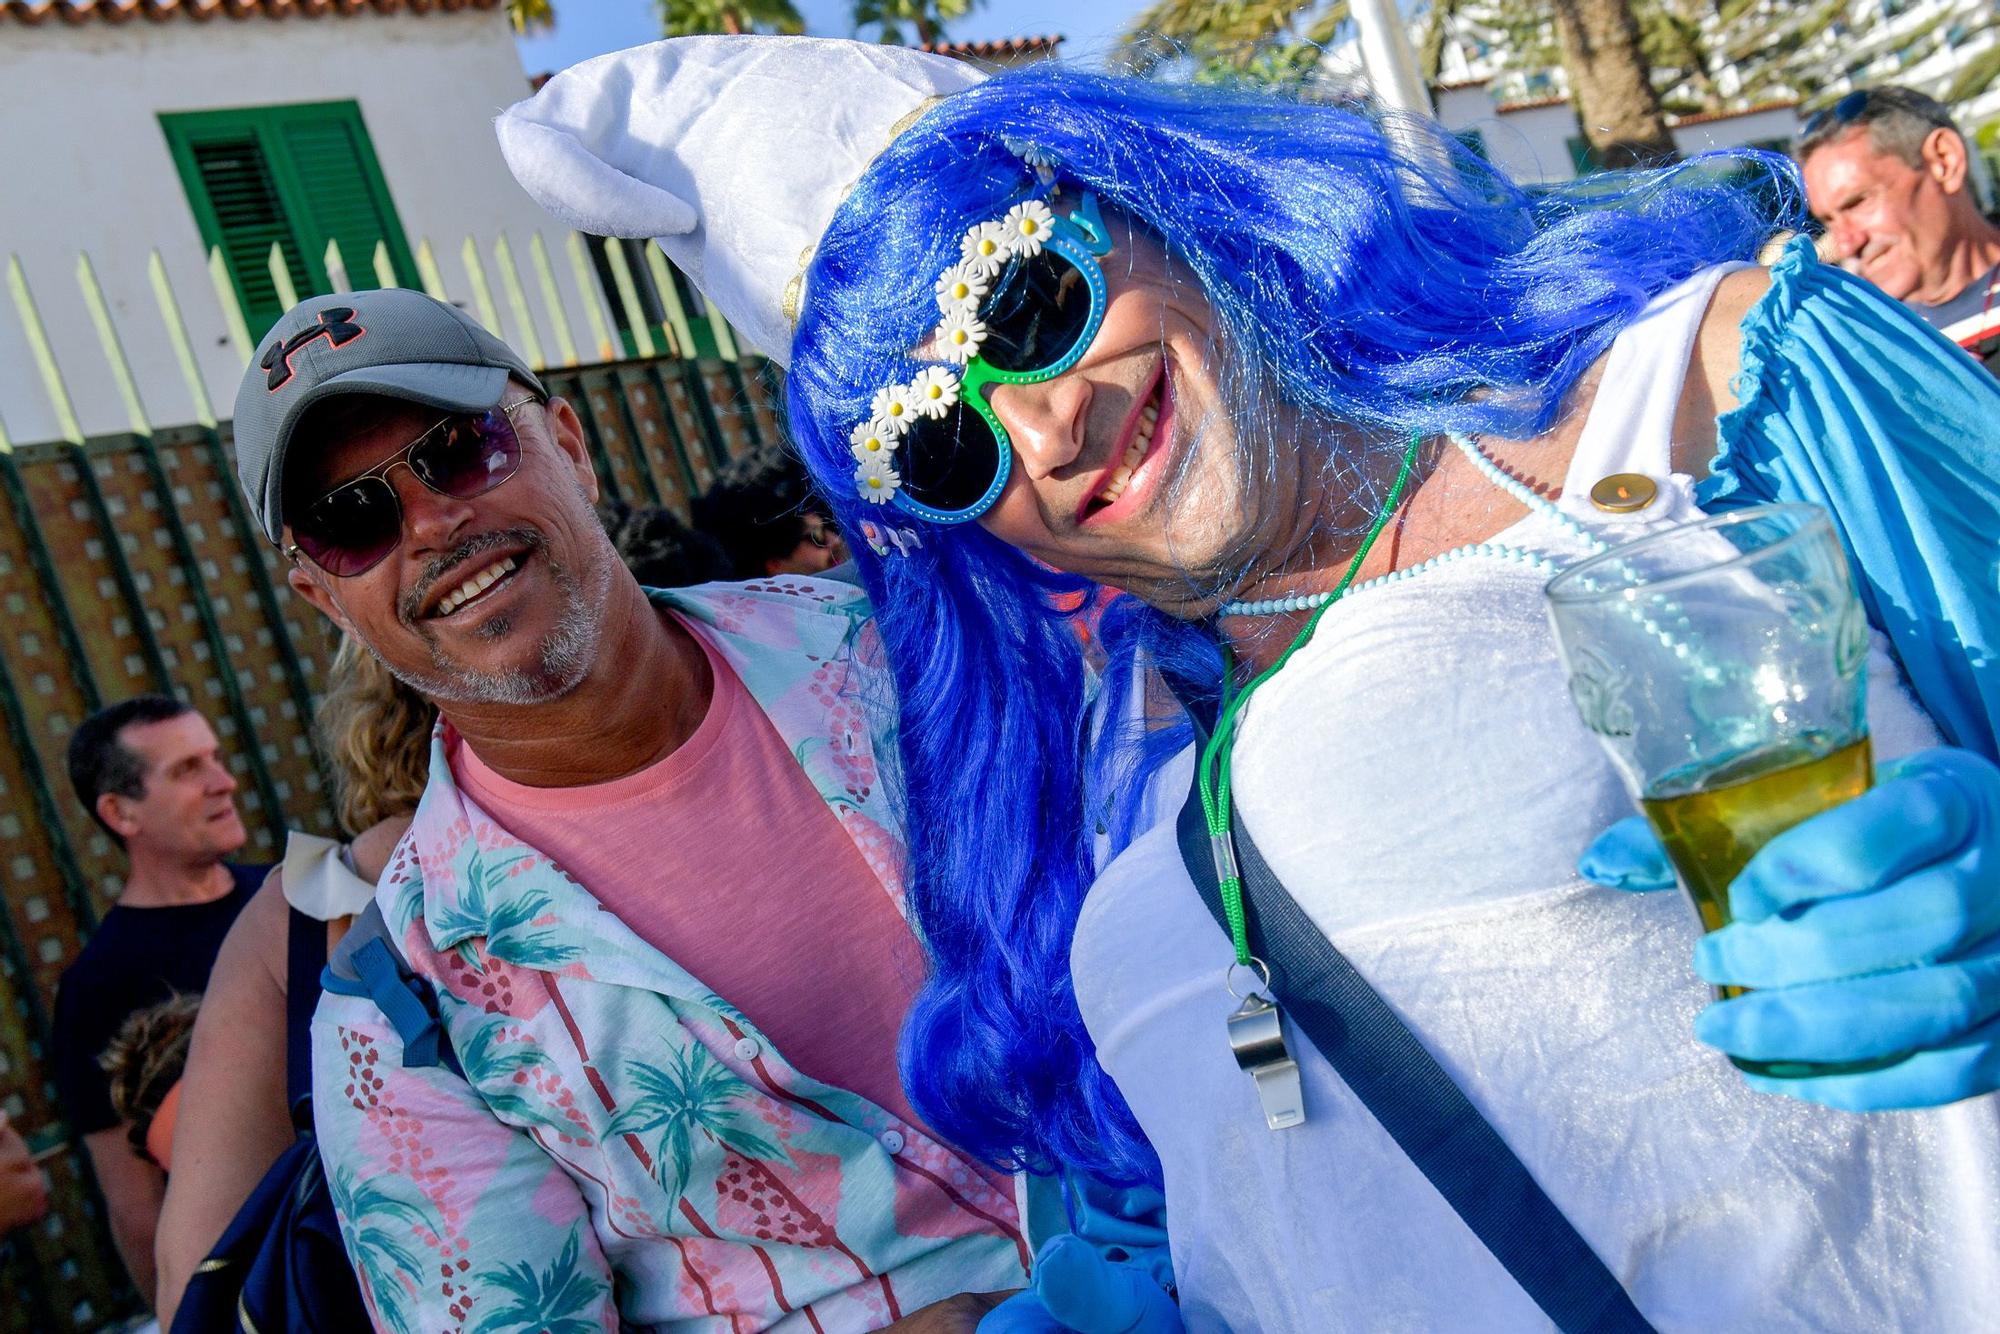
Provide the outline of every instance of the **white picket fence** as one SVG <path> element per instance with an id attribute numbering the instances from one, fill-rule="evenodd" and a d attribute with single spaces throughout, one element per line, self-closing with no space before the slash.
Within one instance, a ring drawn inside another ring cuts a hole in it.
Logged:
<path id="1" fill-rule="evenodd" d="M 583 235 L 570 232 L 565 245 L 574 291 L 582 299 L 581 322 L 573 321 L 546 240 L 536 231 L 526 245 L 527 267 L 504 232 L 484 252 L 475 237 L 467 236 L 457 251 L 470 288 L 461 304 L 490 331 L 507 338 L 495 292 L 507 303 L 516 349 L 535 370 L 618 361 L 628 355 L 611 312 L 617 309 L 638 357 L 695 355 L 697 322 L 705 325 L 721 360 L 735 363 L 741 356 L 735 334 L 721 317 L 690 315 L 666 258 L 656 244 L 644 245 L 646 267 L 665 319 L 651 322 L 624 245 L 605 244 L 611 291 L 605 291 Z M 157 429 L 90 254 L 79 251 L 73 277 L 103 359 L 103 367 L 62 365 L 21 257 L 8 255 L 7 293 L 34 366 L 34 379 L 43 398 L 33 415 L 52 417 L 57 441 L 76 444 L 86 439 L 70 384 L 96 385 L 99 372 L 109 372 L 129 430 L 146 435 Z M 152 249 L 146 267 L 153 302 L 199 426 L 215 426 L 215 410 L 189 331 L 189 324 L 159 249 Z M 219 246 L 209 251 L 206 268 L 237 362 L 247 366 L 256 346 Z M 422 238 L 414 254 L 420 287 L 436 299 L 451 302 L 432 241 Z M 282 304 L 288 307 L 309 294 L 298 291 L 280 245 L 274 242 L 268 256 L 268 271 Z M 356 290 L 347 256 L 330 240 L 323 257 L 328 294 Z M 386 242 L 377 242 L 364 270 L 376 287 L 400 286 Z M 7 426 L 9 410 L 26 406 L 0 401 L 0 451 L 16 446 Z M 588 329 L 590 346 L 580 350 L 573 328 Z M 553 357 L 540 331 L 553 333 Z"/>

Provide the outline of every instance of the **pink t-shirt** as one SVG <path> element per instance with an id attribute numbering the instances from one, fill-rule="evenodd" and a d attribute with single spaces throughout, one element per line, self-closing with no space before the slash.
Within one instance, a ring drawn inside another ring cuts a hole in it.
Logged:
<path id="1" fill-rule="evenodd" d="M 674 752 L 639 772 L 606 783 L 572 788 L 535 788 L 511 782 L 488 768 L 454 732 L 447 731 L 447 758 L 459 787 L 510 834 L 545 854 L 633 931 L 751 1019 L 793 1065 L 814 1079 L 850 1090 L 916 1125 L 895 1067 L 897 1034 L 924 972 L 921 948 L 890 897 L 735 672 L 692 627 L 707 656 L 714 683 L 712 705 L 692 736 Z"/>

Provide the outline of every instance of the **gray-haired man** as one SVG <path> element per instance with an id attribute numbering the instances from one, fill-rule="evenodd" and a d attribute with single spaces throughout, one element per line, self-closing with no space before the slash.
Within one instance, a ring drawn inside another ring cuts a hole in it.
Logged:
<path id="1" fill-rule="evenodd" d="M 455 309 L 410 290 L 311 298 L 268 333 L 237 397 L 239 474 L 262 528 L 289 556 L 291 586 L 441 709 L 427 792 L 375 900 L 410 969 L 427 985 L 460 1068 L 423 1058 L 435 1047 L 408 998 L 331 985 L 314 1019 L 315 1131 L 366 1300 L 382 1328 L 764 1328 L 793 1318 L 832 1331 L 963 1329 L 1027 1275 L 1012 1185 L 932 1138 L 909 1107 L 896 1077 L 896 1033 L 923 965 L 899 906 L 897 812 L 876 777 L 877 736 L 865 718 L 867 602 L 852 586 L 809 580 L 643 591 L 618 560 L 591 508 L 598 490 L 579 417 L 511 349 Z"/>
<path id="2" fill-rule="evenodd" d="M 2000 364 L 2000 228 L 1981 214 L 1974 192 L 1970 151 L 1944 105 L 1908 88 L 1885 86 L 1853 92 L 1806 120 L 1793 152 L 1804 174 L 1810 209 L 1826 226 L 1836 259 L 1905 304 L 1999 374 Z"/>

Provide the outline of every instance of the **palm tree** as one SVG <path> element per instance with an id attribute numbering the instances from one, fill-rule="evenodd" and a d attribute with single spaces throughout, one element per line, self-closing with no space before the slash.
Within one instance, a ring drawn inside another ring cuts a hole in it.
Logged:
<path id="1" fill-rule="evenodd" d="M 1554 0 L 1555 27 L 1569 84 L 1595 163 L 1613 169 L 1670 162 L 1678 157 L 1642 47 L 1639 25 L 1630 0 Z"/>
<path id="2" fill-rule="evenodd" d="M 805 29 L 804 20 L 790 0 L 656 0 L 663 33 L 669 37 L 714 33 L 737 34 L 758 32 L 800 35 Z"/>
<path id="3" fill-rule="evenodd" d="M 409 1201 L 392 1192 L 392 1177 L 361 1178 L 349 1165 L 334 1165 L 326 1180 L 364 1281 L 376 1292 L 397 1284 L 397 1273 L 419 1283 L 427 1267 L 423 1259 L 413 1252 L 405 1239 L 423 1232 L 444 1236 L 446 1227 L 427 1200 Z M 398 1334 L 410 1334 L 399 1303 L 377 1299 L 373 1304 L 379 1318 L 392 1323 Z"/>
<path id="4" fill-rule="evenodd" d="M 528 1262 L 505 1265 L 479 1274 L 480 1283 L 491 1290 L 491 1295 L 482 1298 L 481 1307 L 503 1294 L 512 1300 L 485 1310 L 469 1334 L 493 1334 L 498 1331 L 533 1330 L 545 1334 L 595 1334 L 604 1328 L 602 1318 L 611 1314 L 603 1307 L 610 1288 L 601 1278 L 578 1269 L 582 1223 L 574 1224 L 563 1249 L 548 1268 L 538 1269 Z"/>
<path id="5" fill-rule="evenodd" d="M 515 1076 L 541 1074 L 545 1079 L 556 1070 L 546 1054 L 527 1041 L 503 1043 L 501 1032 L 511 1022 L 505 1014 L 493 1016 L 458 1047 L 457 1055 L 468 1082 L 478 1089 L 482 1100 L 491 1111 L 505 1119 L 539 1125 L 558 1134 L 577 1134 L 580 1128 L 551 1111 L 546 1105 L 518 1091 Z"/>
<path id="6" fill-rule="evenodd" d="M 1199 80 L 1248 78 L 1259 82 L 1295 84 L 1309 79 L 1317 65 L 1320 50 L 1332 42 L 1349 17 L 1346 0 L 1234 0 L 1228 4 L 1206 0 L 1157 0 L 1130 23 L 1123 39 L 1124 54 L 1136 73 L 1186 72 Z"/>
<path id="7" fill-rule="evenodd" d="M 539 30 L 551 30 L 556 26 L 552 0 L 507 0 L 506 11 L 517 34 L 524 34 Z"/>
<path id="8" fill-rule="evenodd" d="M 517 892 L 504 904 L 489 906 L 512 867 L 526 858 L 526 852 L 497 857 L 485 850 L 474 850 L 463 873 L 465 884 L 456 901 L 439 910 L 430 925 L 435 934 L 460 936 L 457 953 L 469 970 L 481 970 L 475 938 L 485 938 L 487 956 L 528 969 L 548 971 L 572 960 L 579 952 L 576 946 L 556 940 L 553 927 L 534 925 L 554 912 L 549 897 L 538 891 Z"/>
<path id="9" fill-rule="evenodd" d="M 886 44 L 903 44 L 905 23 L 912 28 L 919 45 L 933 45 L 945 37 L 945 28 L 948 23 L 965 17 L 983 4 L 985 0 L 855 0 L 852 9 L 852 20 L 856 30 L 879 24 L 879 39 Z"/>
<path id="10" fill-rule="evenodd" d="M 638 1094 L 616 1110 L 606 1134 L 650 1135 L 657 1132 L 660 1137 L 654 1157 L 661 1184 L 671 1197 L 684 1194 L 692 1169 L 694 1138 L 697 1134 L 745 1158 L 790 1160 L 787 1154 L 743 1122 L 738 1106 L 750 1098 L 747 1086 L 699 1045 L 691 1042 L 673 1052 L 668 1069 L 637 1061 L 625 1065 L 618 1087 L 633 1089 Z"/>
<path id="11" fill-rule="evenodd" d="M 1330 41 L 1347 16 L 1346 6 L 1338 0 L 1251 0 L 1221 4 L 1192 0 L 1159 0 L 1135 19 L 1125 38 L 1137 69 L 1151 71 L 1185 55 L 1197 61 L 1198 73 L 1219 68 L 1256 77 L 1274 72 L 1284 82 L 1307 78 L 1317 63 L 1318 49 Z M 1606 166 L 1670 159 L 1675 155 L 1658 97 L 1649 76 L 1631 0 L 1553 0 L 1553 33 L 1594 157 Z M 1525 36 L 1544 29 L 1550 11 L 1515 0 L 1500 0 L 1486 10 L 1499 16 L 1502 26 Z M 1443 29 L 1458 13 L 1463 0 L 1433 0 L 1430 32 L 1423 44 L 1434 74 Z"/>

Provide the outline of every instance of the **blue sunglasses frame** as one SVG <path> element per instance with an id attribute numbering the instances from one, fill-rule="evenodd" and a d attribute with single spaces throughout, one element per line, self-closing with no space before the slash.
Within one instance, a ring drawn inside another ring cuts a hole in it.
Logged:
<path id="1" fill-rule="evenodd" d="M 1011 473 L 1013 448 L 1010 435 L 988 402 L 987 390 L 998 385 L 1040 383 L 1069 371 L 1085 354 L 1101 328 L 1108 303 L 1108 290 L 1099 259 L 1111 253 L 1112 244 L 1093 193 L 1085 192 L 1068 215 L 1057 214 L 1049 237 L 1043 241 L 1043 252 L 1059 255 L 1084 277 L 1092 303 L 1086 322 L 1070 347 L 1048 366 L 1022 371 L 1005 371 L 975 354 L 960 371 L 960 403 L 973 409 L 989 428 L 996 448 L 995 475 L 980 497 L 969 506 L 956 510 L 943 510 L 914 499 L 906 490 L 899 490 L 891 503 L 908 514 L 940 525 L 975 521 L 998 501 Z"/>

